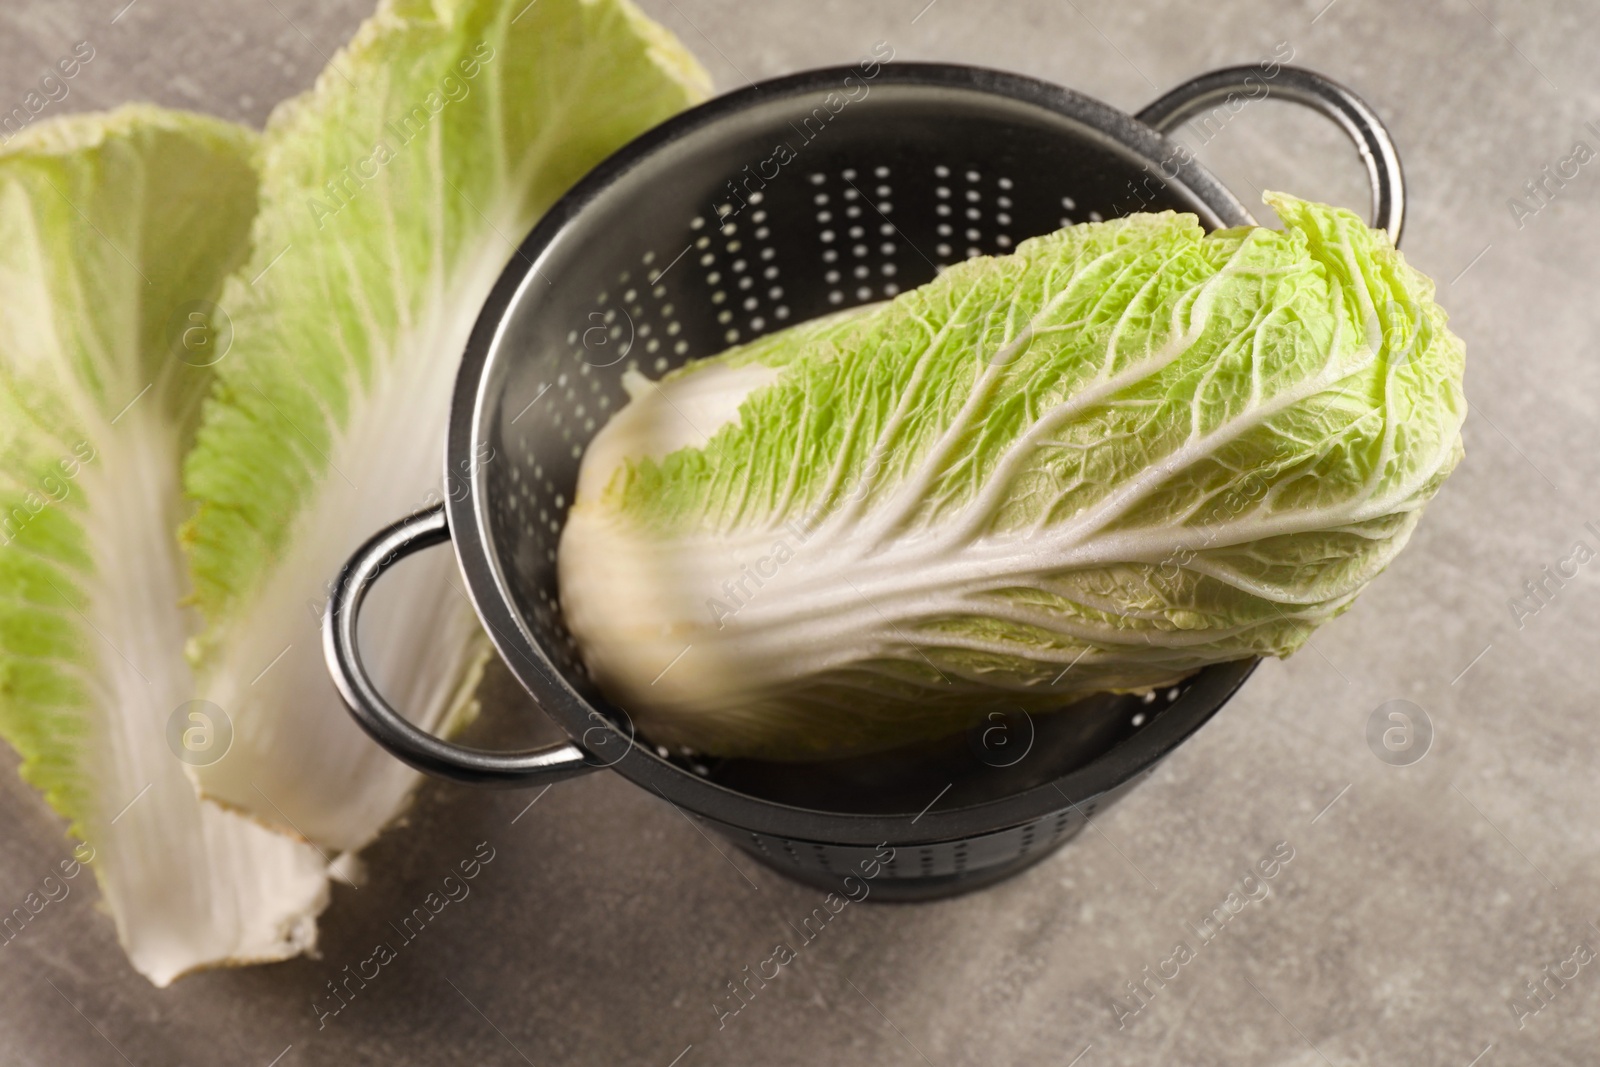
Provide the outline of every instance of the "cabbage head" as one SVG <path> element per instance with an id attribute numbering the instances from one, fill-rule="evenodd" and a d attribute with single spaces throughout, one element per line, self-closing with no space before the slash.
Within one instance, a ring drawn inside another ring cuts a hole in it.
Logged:
<path id="1" fill-rule="evenodd" d="M 1012 255 L 971 259 L 889 302 L 772 334 L 651 382 L 634 373 L 630 399 L 589 447 L 558 557 L 563 612 L 595 680 L 652 742 L 715 755 L 797 760 L 877 750 L 966 728 L 997 708 L 1054 709 L 1090 693 L 1164 687 L 1211 663 L 1294 652 L 1317 627 L 1341 613 L 1406 544 L 1426 504 L 1461 457 L 1463 343 L 1448 330 L 1431 282 L 1351 212 L 1268 193 L 1285 229 L 1241 228 L 1205 233 L 1195 216 L 1168 212 L 1079 225 L 1021 243 Z"/>

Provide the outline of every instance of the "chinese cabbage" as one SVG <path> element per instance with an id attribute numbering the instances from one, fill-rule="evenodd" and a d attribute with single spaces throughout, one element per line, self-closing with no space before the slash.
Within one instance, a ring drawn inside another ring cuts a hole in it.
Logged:
<path id="1" fill-rule="evenodd" d="M 888 303 L 821 330 L 805 323 L 643 384 L 590 445 L 558 554 L 561 606 L 592 675 L 652 742 L 718 755 L 794 759 L 872 751 L 965 728 L 996 708 L 1055 709 L 1087 693 L 1163 687 L 1212 662 L 1294 652 L 1317 626 L 1338 615 L 1405 545 L 1425 505 L 1461 456 L 1463 347 L 1433 300 L 1433 287 L 1386 239 L 1347 212 L 1269 194 L 1287 229 L 1244 228 L 1205 234 L 1194 216 L 1167 212 L 1075 226 L 1021 243 L 1013 255 L 972 259 Z M 714 396 L 724 419 L 685 438 L 677 395 Z"/>
<path id="2" fill-rule="evenodd" d="M 192 722 L 203 745 L 223 745 L 226 710 L 183 711 L 199 694 L 184 652 L 193 612 L 180 605 L 191 589 L 174 531 L 185 510 L 178 474 L 216 358 L 226 357 L 227 317 L 212 306 L 225 276 L 246 257 L 256 200 L 253 133 L 218 121 L 143 106 L 31 126 L 0 151 L 0 453 L 0 733 L 22 756 L 22 771 L 86 844 L 106 905 L 132 964 L 158 986 L 200 967 L 286 958 L 315 944 L 315 917 L 328 900 L 325 863 L 313 848 L 197 798 L 181 757 L 206 758 L 182 737 Z M 22 934 L 9 914 L 6 941 Z"/>
<path id="3" fill-rule="evenodd" d="M 379 527 L 459 489 L 463 471 L 441 486 L 441 457 L 452 382 L 468 333 L 495 278 L 538 216 L 587 170 L 626 141 L 705 95 L 706 75 L 674 39 L 622 0 L 386 0 L 306 94 L 277 108 L 262 141 L 262 195 L 251 261 L 224 290 L 238 336 L 185 467 L 185 485 L 200 507 L 185 532 L 196 590 L 208 624 L 196 645 L 209 699 L 230 710 L 239 738 L 227 761 L 195 769 L 203 793 L 334 849 L 358 849 L 394 817 L 418 775 L 376 747 L 347 716 L 322 664 L 318 625 L 327 587 L 347 556 Z M 373 596 L 362 628 L 369 667 L 383 692 L 425 729 L 445 731 L 462 715 L 485 644 L 446 550 L 411 561 Z"/>

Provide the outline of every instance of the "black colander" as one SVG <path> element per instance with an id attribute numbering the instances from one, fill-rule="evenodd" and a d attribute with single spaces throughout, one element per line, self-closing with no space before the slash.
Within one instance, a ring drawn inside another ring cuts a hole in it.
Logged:
<path id="1" fill-rule="evenodd" d="M 1021 240 L 1075 222 L 1168 208 L 1195 213 L 1207 228 L 1250 224 L 1245 208 L 1162 132 L 1206 110 L 1229 116 L 1247 99 L 1271 96 L 1311 105 L 1340 122 L 1360 149 L 1372 180 L 1374 217 L 1397 239 L 1404 210 L 1399 160 L 1379 119 L 1352 93 L 1316 74 L 1288 67 L 1238 67 L 1202 75 L 1133 117 L 1053 84 L 995 71 L 930 63 L 821 69 L 754 85 L 689 111 L 636 139 L 577 184 L 529 234 L 490 295 L 467 345 L 454 395 L 445 461 L 450 484 L 468 483 L 444 505 L 402 520 L 371 539 L 342 570 L 324 622 L 327 657 L 337 686 L 361 726 L 397 757 L 431 774 L 487 785 L 534 785 L 608 766 L 695 816 L 780 872 L 831 889 L 866 884 L 875 899 L 925 898 L 990 883 L 1048 854 L 1208 720 L 1250 674 L 1254 660 L 1212 666 L 1164 693 L 1095 698 L 1058 715 L 997 711 L 970 733 L 874 756 L 806 765 L 705 759 L 656 747 L 591 683 L 560 615 L 555 552 L 585 445 L 627 398 L 619 381 L 625 369 L 659 373 L 787 325 L 912 288 L 966 257 L 1009 252 Z M 480 618 L 511 671 L 572 740 L 543 750 L 497 754 L 463 748 L 420 731 L 386 703 L 363 670 L 356 645 L 357 615 L 370 584 L 398 557 L 450 539 Z"/>

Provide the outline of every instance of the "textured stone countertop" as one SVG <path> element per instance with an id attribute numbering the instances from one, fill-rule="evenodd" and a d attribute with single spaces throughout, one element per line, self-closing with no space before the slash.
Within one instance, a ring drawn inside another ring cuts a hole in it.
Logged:
<path id="1" fill-rule="evenodd" d="M 1021 876 L 982 893 L 928 905 L 855 907 L 720 1032 L 711 1001 L 818 898 L 736 853 L 722 856 L 677 812 L 613 774 L 560 783 L 512 825 L 531 797 L 428 783 L 410 817 L 369 850 L 366 888 L 338 887 L 323 919 L 322 958 L 192 977 L 159 992 L 130 970 L 91 891 L 74 893 L 0 953 L 0 1064 L 639 1064 L 1224 1065 L 1448 1067 L 1600 1063 L 1600 967 L 1586 967 L 1521 1024 L 1508 1002 L 1584 942 L 1600 947 L 1600 714 L 1600 567 L 1585 567 L 1539 612 L 1517 619 L 1509 602 L 1600 521 L 1600 168 L 1584 167 L 1543 209 L 1519 220 L 1507 203 L 1580 140 L 1600 150 L 1600 23 L 1586 4 L 1456 0 L 1416 6 L 1360 0 L 1260 3 L 912 0 L 887 4 L 640 0 L 705 61 L 721 90 L 807 67 L 852 61 L 887 40 L 899 58 L 963 61 L 1050 78 L 1130 111 L 1203 69 L 1267 58 L 1286 41 L 1295 60 L 1354 86 L 1390 123 L 1410 180 L 1407 257 L 1434 277 L 1469 351 L 1467 456 L 1404 555 L 1358 603 L 1290 661 L 1268 663 L 1221 714 L 1087 834 Z M 23 97 L 45 66 L 85 38 L 97 49 L 60 108 L 101 108 L 140 98 L 260 124 L 276 100 L 305 88 L 369 9 L 369 0 L 9 0 L 0 11 L 0 103 Z M 1272 102 L 1250 105 L 1200 151 L 1244 200 L 1269 187 L 1365 208 L 1364 177 L 1347 142 L 1319 117 Z M 466 900 L 320 1033 L 311 999 L 482 839 L 498 852 Z M 15 777 L 9 754 L 0 772 L 0 898 L 20 897 L 68 851 L 58 819 Z M 1261 901 L 1249 905 L 1120 1027 L 1113 1000 L 1163 959 L 1275 846 L 1293 853 Z M 1437 735 L 1425 759 L 1401 768 L 1379 760 L 1365 738 L 1371 713 L 1392 698 L 1420 705 Z M 512 720 L 516 698 L 502 676 L 487 720 Z"/>

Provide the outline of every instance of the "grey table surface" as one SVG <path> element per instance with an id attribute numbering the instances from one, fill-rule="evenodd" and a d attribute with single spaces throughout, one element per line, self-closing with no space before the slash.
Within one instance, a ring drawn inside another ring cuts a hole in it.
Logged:
<path id="1" fill-rule="evenodd" d="M 1600 164 L 1586 166 L 1534 215 L 1519 220 L 1507 203 L 1581 141 L 1600 149 L 1600 23 L 1583 3 L 1509 4 L 1505 0 L 1248 2 L 899 0 L 881 4 L 641 0 L 701 57 L 722 90 L 810 66 L 852 61 L 887 40 L 901 59 L 945 59 L 1028 72 L 1132 109 L 1202 69 L 1268 58 L 1278 49 L 1357 88 L 1387 119 L 1404 154 L 1411 195 L 1407 256 L 1435 279 L 1469 350 L 1467 460 L 1432 507 L 1410 548 L 1354 608 L 1289 661 L 1268 663 L 1221 715 L 1065 850 L 1013 880 L 975 895 L 927 905 L 853 907 L 722 1030 L 712 1005 L 819 897 L 727 849 L 721 854 L 676 811 L 612 774 L 561 783 L 528 810 L 529 795 L 426 784 L 412 812 L 366 854 L 372 878 L 361 891 L 338 886 L 322 924 L 321 958 L 194 976 L 159 992 L 130 970 L 89 890 L 51 908 L 0 956 L 0 1062 L 7 1064 L 733 1064 L 1424 1065 L 1600 1063 L 1600 966 L 1587 966 L 1520 1019 L 1509 1004 L 1583 943 L 1600 948 L 1599 717 L 1594 713 L 1600 566 L 1583 567 L 1538 614 L 1518 620 L 1508 602 L 1600 524 L 1600 258 Z M 103 108 L 139 98 L 260 124 L 275 101 L 304 89 L 368 10 L 368 0 L 9 0 L 0 11 L 0 102 L 18 99 L 78 39 L 97 48 L 61 109 Z M 1246 200 L 1264 186 L 1364 208 L 1363 175 L 1342 136 L 1316 117 L 1270 101 L 1250 106 L 1205 144 L 1200 155 Z M 481 840 L 498 852 L 470 895 L 320 1032 L 311 1001 Z M 60 822 L 15 776 L 10 756 L 0 772 L 0 897 L 19 897 L 67 851 Z M 1418 704 L 1436 731 L 1426 758 L 1401 768 L 1377 759 L 1365 736 L 1374 709 L 1395 698 Z M 1284 841 L 1294 856 L 1260 899 L 1202 945 L 1189 927 L 1223 902 L 1247 868 Z M 475 731 L 487 743 L 527 732 L 530 717 L 502 676 Z M 1196 956 L 1128 1019 L 1113 1004 L 1185 940 Z"/>

